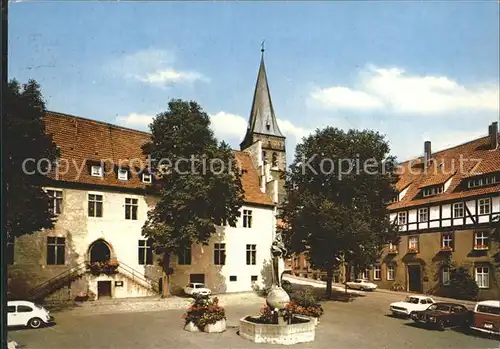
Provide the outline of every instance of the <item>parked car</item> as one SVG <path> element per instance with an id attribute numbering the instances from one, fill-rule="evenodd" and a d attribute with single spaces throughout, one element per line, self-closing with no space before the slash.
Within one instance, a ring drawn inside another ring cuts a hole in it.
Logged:
<path id="1" fill-rule="evenodd" d="M 500 301 L 490 300 L 477 302 L 473 309 L 471 323 L 470 325 L 471 329 L 480 331 L 488 333 L 500 335 Z"/>
<path id="2" fill-rule="evenodd" d="M 190 283 L 184 288 L 184 292 L 188 295 L 192 296 L 199 295 L 211 295 L 211 290 L 204 285 L 206 284 L 200 283 Z"/>
<path id="3" fill-rule="evenodd" d="M 426 310 L 413 312 L 411 316 L 412 320 L 429 325 L 430 326 L 442 330 L 448 327 L 468 327 L 471 315 L 470 310 L 463 305 L 455 303 L 442 302 L 431 304 Z"/>
<path id="4" fill-rule="evenodd" d="M 18 301 L 7 301 L 7 323 L 8 327 L 17 326 L 27 326 L 32 328 L 36 328 L 53 323 L 53 317 L 51 316 L 49 311 L 42 306 L 29 301 L 16 300 Z"/>
<path id="5" fill-rule="evenodd" d="M 354 281 L 346 282 L 347 287 L 353 289 L 361 290 L 362 291 L 367 290 L 372 291 L 376 290 L 377 287 L 378 286 L 366 280 L 362 279 L 355 279 Z"/>
<path id="6" fill-rule="evenodd" d="M 393 315 L 400 316 L 411 316 L 412 313 L 416 311 L 422 311 L 427 309 L 431 305 L 436 302 L 432 298 L 425 296 L 416 295 L 414 296 L 410 296 L 406 297 L 403 301 L 395 302 L 390 304 L 390 310 Z"/>

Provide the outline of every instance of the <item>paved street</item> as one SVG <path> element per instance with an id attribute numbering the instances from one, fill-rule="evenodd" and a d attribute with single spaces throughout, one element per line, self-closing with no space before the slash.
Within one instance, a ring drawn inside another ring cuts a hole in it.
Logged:
<path id="1" fill-rule="evenodd" d="M 27 349 L 79 348 L 83 349 L 100 348 L 206 348 L 259 348 L 264 346 L 240 338 L 237 334 L 238 319 L 248 314 L 256 314 L 264 303 L 257 299 L 255 304 L 228 304 L 226 308 L 228 320 L 228 330 L 223 334 L 190 333 L 182 330 L 182 310 L 177 309 L 145 312 L 124 312 L 112 314 L 100 314 L 70 311 L 66 311 L 54 314 L 58 323 L 53 327 L 36 330 L 9 330 L 9 338 L 16 341 Z M 442 332 L 429 330 L 417 327 L 410 320 L 398 319 L 386 315 L 389 303 L 399 299 L 401 295 L 379 292 L 373 292 L 357 298 L 352 303 L 332 302 L 324 303 L 325 313 L 316 331 L 316 340 L 311 343 L 300 344 L 293 346 L 299 348 L 326 348 L 330 349 L 361 348 L 406 348 L 425 349 L 459 348 L 476 349 L 499 348 L 498 341 L 482 336 L 468 335 L 452 330 Z M 282 347 L 275 345 L 269 345 L 265 347 Z"/>

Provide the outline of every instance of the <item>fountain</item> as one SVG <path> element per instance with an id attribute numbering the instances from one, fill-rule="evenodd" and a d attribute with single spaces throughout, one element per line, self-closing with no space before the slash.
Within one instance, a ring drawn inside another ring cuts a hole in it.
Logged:
<path id="1" fill-rule="evenodd" d="M 290 302 L 290 297 L 281 285 L 280 261 L 286 253 L 286 250 L 281 237 L 281 234 L 277 234 L 271 246 L 272 264 L 272 285 L 266 297 L 267 310 L 260 316 L 246 316 L 240 320 L 239 335 L 256 343 L 264 343 L 289 345 L 293 344 L 313 341 L 315 336 L 315 323 L 308 318 L 295 315 L 288 310 L 287 306 Z"/>

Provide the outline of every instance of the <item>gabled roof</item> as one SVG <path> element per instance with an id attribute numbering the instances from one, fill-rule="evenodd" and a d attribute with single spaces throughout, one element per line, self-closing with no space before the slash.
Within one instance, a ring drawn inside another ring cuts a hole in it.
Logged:
<path id="1" fill-rule="evenodd" d="M 263 134 L 268 135 L 285 138 L 281 132 L 278 125 L 272 104 L 270 91 L 268 83 L 264 60 L 264 56 L 262 54 L 258 75 L 254 93 L 253 101 L 246 135 L 245 139 L 242 143 L 253 133 Z"/>
<path id="2" fill-rule="evenodd" d="M 500 193 L 500 184 L 469 189 L 466 183 L 466 179 L 475 176 L 490 173 L 500 172 L 500 147 L 491 150 L 489 137 L 483 137 L 460 145 L 431 154 L 433 159 L 425 171 L 423 158 L 417 158 L 400 164 L 400 178 L 395 187 L 400 191 L 410 183 L 411 183 L 407 193 L 401 201 L 390 204 L 388 208 L 393 210 L 450 200 L 455 200 L 492 193 Z M 443 184 L 451 179 L 450 185 L 444 193 L 424 198 L 420 196 L 422 188 L 429 186 Z"/>
<path id="3" fill-rule="evenodd" d="M 142 182 L 139 173 L 147 168 L 147 157 L 143 154 L 141 146 L 152 139 L 149 133 L 89 119 L 50 111 L 46 113 L 44 117 L 46 132 L 52 135 L 54 141 L 60 150 L 60 168 L 58 176 L 53 173 L 49 175 L 53 180 L 78 184 L 108 186 L 116 190 L 121 188 L 126 189 L 144 189 L 149 185 Z M 275 206 L 266 194 L 261 192 L 259 182 L 259 175 L 251 160 L 249 154 L 235 151 L 235 156 L 242 171 L 242 183 L 246 203 Z M 128 181 L 118 180 L 115 169 L 105 165 L 105 177 L 94 177 L 89 174 L 87 163 L 106 161 L 106 163 L 128 167 L 132 170 Z"/>

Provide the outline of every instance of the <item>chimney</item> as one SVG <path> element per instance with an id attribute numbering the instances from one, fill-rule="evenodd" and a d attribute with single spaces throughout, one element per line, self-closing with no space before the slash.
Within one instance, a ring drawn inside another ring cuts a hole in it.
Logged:
<path id="1" fill-rule="evenodd" d="M 490 143 L 491 149 L 496 149 L 498 145 L 498 122 L 493 122 L 489 127 L 489 131 Z"/>
<path id="2" fill-rule="evenodd" d="M 431 157 L 431 142 L 429 141 L 425 141 L 424 146 L 424 163 L 425 167 L 429 166 L 430 165 Z"/>

